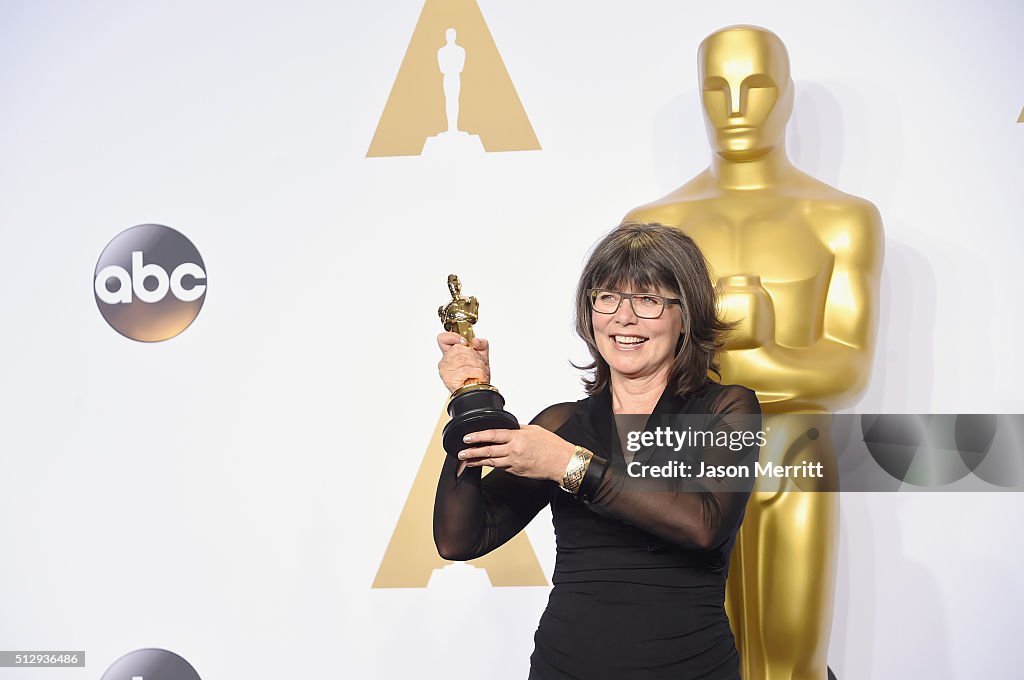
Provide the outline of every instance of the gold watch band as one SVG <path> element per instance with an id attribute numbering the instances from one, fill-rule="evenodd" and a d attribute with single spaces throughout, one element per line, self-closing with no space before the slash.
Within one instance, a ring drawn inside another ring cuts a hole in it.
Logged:
<path id="1" fill-rule="evenodd" d="M 566 468 L 560 487 L 565 491 L 574 495 L 578 493 L 583 480 L 594 454 L 588 450 L 580 446 L 575 446 L 573 454 Z"/>

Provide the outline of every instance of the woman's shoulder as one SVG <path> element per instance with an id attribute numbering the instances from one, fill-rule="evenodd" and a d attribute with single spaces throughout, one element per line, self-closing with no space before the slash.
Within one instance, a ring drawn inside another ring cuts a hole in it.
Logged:
<path id="1" fill-rule="evenodd" d="M 717 383 L 709 380 L 696 392 L 695 397 L 705 402 L 708 413 L 738 413 L 761 414 L 760 406 L 754 391 L 742 385 Z"/>
<path id="2" fill-rule="evenodd" d="M 569 402 L 557 403 L 547 407 L 540 412 L 531 422 L 553 432 L 557 430 L 561 427 L 576 413 L 586 406 L 588 399 L 584 399 L 576 402 Z"/>

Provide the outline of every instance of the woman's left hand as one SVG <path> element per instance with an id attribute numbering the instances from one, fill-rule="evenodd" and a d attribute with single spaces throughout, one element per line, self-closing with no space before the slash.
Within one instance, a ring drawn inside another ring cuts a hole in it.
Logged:
<path id="1" fill-rule="evenodd" d="M 535 479 L 545 479 L 561 482 L 576 446 L 538 425 L 526 425 L 518 430 L 486 430 L 467 435 L 464 441 L 468 444 L 484 444 L 476 448 L 469 448 L 459 452 L 459 459 L 466 462 L 467 467 L 489 466 L 506 470 L 515 475 Z"/>

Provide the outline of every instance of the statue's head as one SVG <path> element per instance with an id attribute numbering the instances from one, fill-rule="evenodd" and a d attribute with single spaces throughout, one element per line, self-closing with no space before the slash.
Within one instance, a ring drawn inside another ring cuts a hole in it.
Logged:
<path id="1" fill-rule="evenodd" d="M 786 126 L 793 106 L 793 89 L 787 50 L 779 38 L 772 32 L 756 26 L 731 26 L 713 33 L 701 43 L 698 54 L 699 74 L 707 131 L 714 151 L 727 160 L 742 161 L 760 158 L 784 143 Z"/>

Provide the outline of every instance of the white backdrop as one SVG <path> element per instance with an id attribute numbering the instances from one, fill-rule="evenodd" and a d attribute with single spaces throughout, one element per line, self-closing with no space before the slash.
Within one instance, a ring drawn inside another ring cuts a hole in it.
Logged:
<path id="1" fill-rule="evenodd" d="M 787 147 L 797 167 L 880 208 L 887 236 L 876 374 L 857 412 L 1024 412 L 1020 315 L 1024 137 L 1021 3 L 861 2 L 856 9 L 821 2 L 478 2 L 543 151 L 365 158 L 423 2 L 3 2 L 0 8 L 0 233 L 4 247 L 0 458 L 0 649 L 85 649 L 87 669 L 0 669 L 0 678 L 98 678 L 113 659 L 134 648 L 163 646 L 188 658 L 204 678 L 524 677 L 547 588 L 370 589 L 446 393 L 436 377 L 437 306 L 446 299 L 445 276 L 454 270 L 482 303 L 479 333 L 492 339 L 494 380 L 522 421 L 549 403 L 582 397 L 571 359 L 584 355 L 570 328 L 572 290 L 586 251 L 631 208 L 662 195 L 702 170 L 710 160 L 696 86 L 696 48 L 705 35 L 728 24 L 753 23 L 775 30 L 789 48 L 797 94 Z M 840 567 L 830 666 L 845 679 L 1014 677 L 1024 669 L 1017 643 L 1024 591 L 1017 577 L 1023 562 L 1024 498 L 1017 494 L 845 494 L 842 501 Z M 127 227 L 148 221 L 175 227 L 199 247 L 210 279 L 205 305 L 192 327 L 170 341 L 148 345 L 124 339 L 104 323 L 92 295 L 92 269 L 107 242 Z M 548 575 L 555 559 L 549 513 L 527 530 Z"/>

